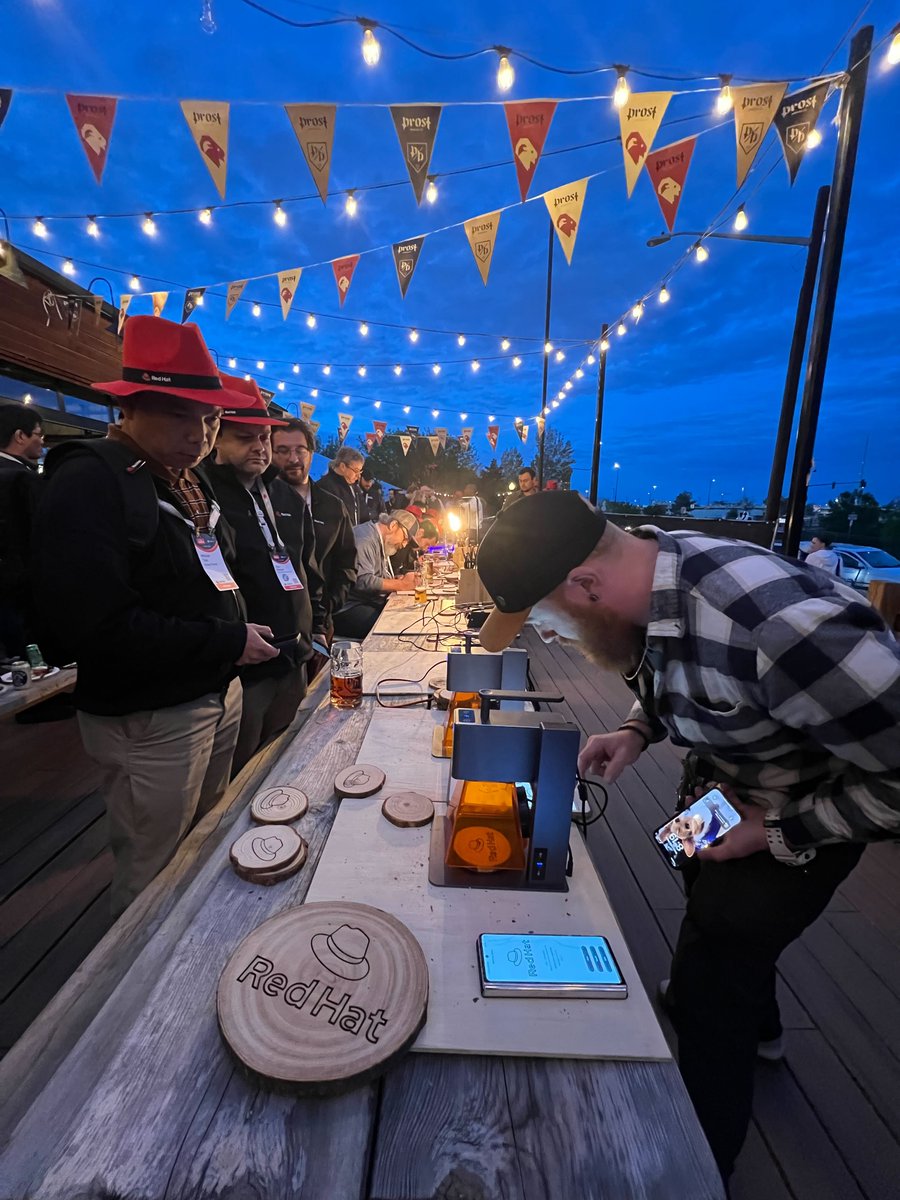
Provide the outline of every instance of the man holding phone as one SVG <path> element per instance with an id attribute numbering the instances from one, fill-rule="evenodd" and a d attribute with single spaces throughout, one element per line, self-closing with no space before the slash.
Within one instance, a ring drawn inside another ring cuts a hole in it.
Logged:
<path id="1" fill-rule="evenodd" d="M 722 1174 L 727 1180 L 746 1134 L 751 1110 L 754 1065 L 760 1042 L 779 1036 L 774 972 L 779 955 L 821 913 L 868 843 L 900 836 L 900 647 L 875 609 L 839 580 L 746 543 L 647 527 L 625 534 L 575 493 L 543 493 L 502 513 L 481 543 L 478 572 L 497 605 L 481 630 L 487 650 L 502 650 L 530 620 L 544 639 L 575 645 L 595 663 L 621 672 L 637 700 L 619 730 L 591 737 L 579 757 L 579 769 L 611 783 L 652 743 L 666 738 L 688 750 L 680 808 L 717 786 L 742 818 L 715 844 L 696 851 L 686 871 L 689 898 L 672 966 L 670 1000 L 678 1038 L 680 1069 Z"/>

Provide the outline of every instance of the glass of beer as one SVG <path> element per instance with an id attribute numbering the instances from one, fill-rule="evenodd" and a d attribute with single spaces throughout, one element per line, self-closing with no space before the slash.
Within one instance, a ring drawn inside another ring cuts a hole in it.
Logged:
<path id="1" fill-rule="evenodd" d="M 362 701 L 363 687 L 363 654 L 361 644 L 353 641 L 335 639 L 331 646 L 331 705 L 344 709 L 359 707 Z"/>
<path id="2" fill-rule="evenodd" d="M 415 571 L 414 578 L 414 602 L 418 605 L 426 605 L 428 598 L 423 565 L 421 559 Z"/>

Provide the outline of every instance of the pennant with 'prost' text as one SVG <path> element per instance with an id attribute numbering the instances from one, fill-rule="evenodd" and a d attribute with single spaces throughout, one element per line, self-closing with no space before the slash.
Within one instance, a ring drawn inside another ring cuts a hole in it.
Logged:
<path id="1" fill-rule="evenodd" d="M 401 294 L 404 298 L 416 267 L 425 239 L 424 235 L 410 241 L 395 243 L 392 248 Z"/>
<path id="2" fill-rule="evenodd" d="M 373 421 L 373 429 L 375 433 L 378 445 L 382 445 L 387 428 L 387 422 L 383 421 Z"/>
<path id="3" fill-rule="evenodd" d="M 248 280 L 238 280 L 228 284 L 226 299 L 226 321 L 230 316 L 232 311 L 240 298 Z"/>
<path id="4" fill-rule="evenodd" d="M 202 306 L 206 287 L 198 287 L 187 290 L 184 301 L 181 322 L 183 324 L 198 306 Z"/>
<path id="5" fill-rule="evenodd" d="M 787 89 L 787 83 L 767 84 L 736 87 L 732 88 L 737 154 L 737 188 L 741 187 L 763 142 Z"/>
<path id="6" fill-rule="evenodd" d="M 545 427 L 546 419 L 542 414 L 535 417 L 535 422 L 539 438 L 543 439 Z"/>
<path id="7" fill-rule="evenodd" d="M 499 425 L 489 425 L 487 429 L 487 435 L 486 435 L 493 450 L 496 450 L 499 437 Z"/>
<path id="8" fill-rule="evenodd" d="M 151 293 L 153 315 L 160 318 L 164 309 L 169 295 L 169 291 L 157 291 Z"/>
<path id="9" fill-rule="evenodd" d="M 518 436 L 524 445 L 527 441 L 529 427 L 527 424 L 519 422 L 515 426 Z"/>
<path id="10" fill-rule="evenodd" d="M 404 456 L 408 455 L 409 450 L 412 443 L 412 437 L 406 434 L 399 435 L 399 439 Z"/>
<path id="11" fill-rule="evenodd" d="M 588 179 L 584 179 L 544 194 L 545 204 L 569 265 L 570 265 L 580 222 Z"/>
<path id="12" fill-rule="evenodd" d="M 468 449 L 471 443 L 471 439 L 474 432 L 474 427 L 463 427 L 459 436 L 459 442 L 463 449 Z"/>
<path id="13" fill-rule="evenodd" d="M 340 444 L 343 444 L 348 432 L 353 419 L 352 414 L 341 412 L 338 414 L 339 426 L 338 436 Z"/>
<path id="14" fill-rule="evenodd" d="M 225 200 L 228 160 L 229 102 L 181 101 L 181 107 L 197 146 L 222 200 Z"/>
<path id="15" fill-rule="evenodd" d="M 420 435 L 420 427 L 416 425 L 407 425 L 407 433 L 413 438 L 418 438 Z"/>
<path id="16" fill-rule="evenodd" d="M 117 103 L 116 98 L 67 94 L 66 99 L 81 143 L 98 185 L 101 181 L 108 154 Z"/>
<path id="17" fill-rule="evenodd" d="M 673 92 L 647 92 L 643 93 L 632 93 L 619 111 L 620 131 L 625 167 L 627 195 L 631 196 L 638 177 L 651 148 Z"/>
<path id="18" fill-rule="evenodd" d="M 127 312 L 132 299 L 132 293 L 120 295 L 120 301 L 117 332 L 120 336 L 126 319 Z"/>
<path id="19" fill-rule="evenodd" d="M 448 434 L 447 427 L 435 428 L 435 434 L 439 441 L 441 448 L 445 448 Z"/>
<path id="20" fill-rule="evenodd" d="M 1 128 L 10 108 L 13 94 L 12 89 L 6 88 L 0 88 L 0 126 Z"/>
<path id="21" fill-rule="evenodd" d="M 673 231 L 674 225 L 686 178 L 696 143 L 696 137 L 691 137 L 653 151 L 647 157 L 645 166 L 669 232 Z"/>
<path id="22" fill-rule="evenodd" d="M 465 233 L 483 281 L 487 285 L 501 214 L 497 211 L 464 221 Z"/>
<path id="23" fill-rule="evenodd" d="M 301 267 L 292 270 L 277 272 L 279 298 L 281 305 L 283 317 L 286 320 L 298 288 L 302 272 Z"/>
<path id="24" fill-rule="evenodd" d="M 371 453 L 377 443 L 377 437 L 376 432 L 372 431 L 366 433 L 364 436 L 366 449 L 367 453 Z"/>
<path id="25" fill-rule="evenodd" d="M 784 97 L 774 116 L 774 123 L 781 141 L 791 184 L 793 183 L 806 152 L 809 138 L 815 128 L 828 94 L 828 82 L 811 85 Z"/>
<path id="26" fill-rule="evenodd" d="M 418 204 L 421 202 L 442 109 L 440 105 L 393 105 L 390 109 L 404 159 Z"/>
<path id="27" fill-rule="evenodd" d="M 504 104 L 522 202 L 526 200 L 556 107 L 556 101 L 528 100 Z"/>
<path id="28" fill-rule="evenodd" d="M 331 261 L 336 284 L 338 290 L 340 307 L 343 307 L 346 296 L 349 290 L 356 267 L 360 259 L 360 255 L 356 254 Z"/>
<path id="29" fill-rule="evenodd" d="M 308 422 L 310 421 L 315 410 L 316 406 L 313 404 L 306 402 L 302 402 L 300 405 L 301 419 Z"/>
<path id="30" fill-rule="evenodd" d="M 428 436 L 428 441 L 434 455 L 436 456 L 440 447 L 440 439 L 436 436 Z"/>
<path id="31" fill-rule="evenodd" d="M 334 137 L 336 105 L 300 104 L 287 104 L 285 109 L 323 203 L 327 202 L 327 197 Z"/>

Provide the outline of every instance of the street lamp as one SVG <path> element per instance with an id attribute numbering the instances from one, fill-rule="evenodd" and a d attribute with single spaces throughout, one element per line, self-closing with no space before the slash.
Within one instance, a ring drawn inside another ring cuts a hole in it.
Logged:
<path id="1" fill-rule="evenodd" d="M 677 231 L 670 234 L 664 234 L 648 240 L 647 246 L 652 248 L 667 243 L 676 237 L 688 237 L 705 240 L 710 239 L 733 240 L 741 242 L 759 242 L 763 243 L 802 246 L 809 247 L 811 238 L 807 237 L 792 237 L 768 235 L 761 235 L 733 232 L 714 232 L 706 233 L 682 231 Z"/>
<path id="2" fill-rule="evenodd" d="M 615 473 L 614 478 L 615 482 L 614 491 L 614 504 L 617 500 L 617 494 L 620 465 L 618 462 L 615 462 L 613 468 Z"/>
<path id="3" fill-rule="evenodd" d="M 715 478 L 712 478 L 709 485 L 708 492 L 707 507 L 709 507 L 711 500 L 711 490 L 716 481 Z"/>

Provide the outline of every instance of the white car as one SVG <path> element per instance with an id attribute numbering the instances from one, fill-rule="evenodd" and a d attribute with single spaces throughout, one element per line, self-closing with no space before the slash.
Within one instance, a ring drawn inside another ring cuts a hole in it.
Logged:
<path id="1" fill-rule="evenodd" d="M 841 577 L 843 581 L 861 589 L 866 589 L 873 579 L 900 582 L 900 560 L 884 550 L 874 547 L 834 543 L 832 547 L 841 557 Z"/>

